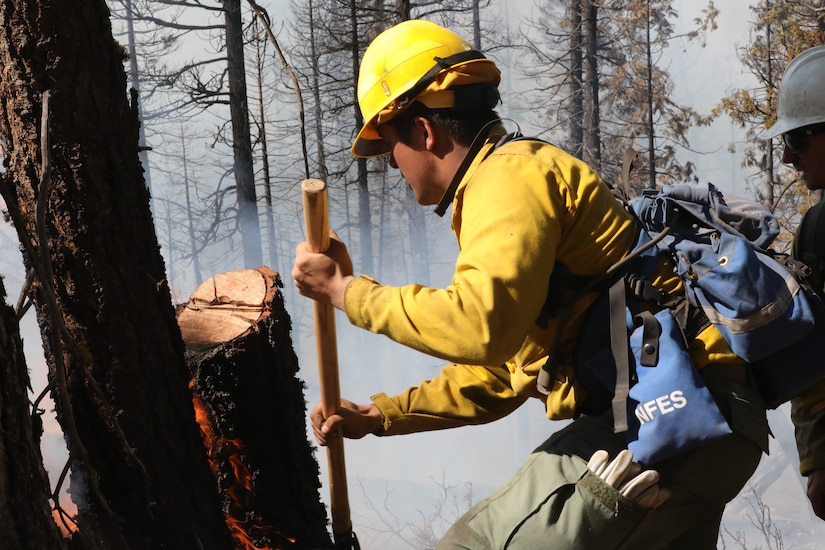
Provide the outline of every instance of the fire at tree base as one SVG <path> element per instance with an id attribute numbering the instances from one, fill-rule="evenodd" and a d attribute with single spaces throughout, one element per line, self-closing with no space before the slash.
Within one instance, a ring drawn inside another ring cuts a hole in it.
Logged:
<path id="1" fill-rule="evenodd" d="M 319 469 L 305 430 L 306 406 L 303 382 L 297 378 L 298 364 L 290 336 L 291 323 L 284 306 L 279 275 L 267 268 L 218 274 L 200 286 L 176 314 L 187 349 L 186 358 L 191 373 L 195 409 L 209 460 L 221 493 L 227 524 L 242 548 L 297 548 L 318 549 L 332 547 L 327 529 L 327 514 L 319 495 Z"/>

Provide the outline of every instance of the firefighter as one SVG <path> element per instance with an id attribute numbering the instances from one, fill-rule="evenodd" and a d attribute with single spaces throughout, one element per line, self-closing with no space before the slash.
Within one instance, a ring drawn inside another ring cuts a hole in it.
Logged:
<path id="1" fill-rule="evenodd" d="M 765 140 L 781 136 L 783 144 L 782 162 L 795 168 L 808 190 L 821 192 L 825 187 L 825 97 L 822 92 L 825 75 L 825 44 L 808 49 L 796 56 L 787 67 L 781 80 L 777 104 L 777 120 L 762 136 Z M 817 516 L 825 520 L 825 397 L 825 382 L 821 382 L 791 400 L 791 417 L 796 429 L 796 436 L 800 459 L 800 473 L 808 479 L 808 497 Z M 821 291 L 825 282 L 825 213 L 820 214 L 825 203 L 821 201 L 806 213 L 794 239 L 793 254 L 812 268 L 814 280 Z"/>
<path id="2" fill-rule="evenodd" d="M 705 330 L 691 341 L 691 354 L 732 429 L 730 434 L 656 464 L 654 474 L 644 474 L 628 460 L 625 434 L 615 432 L 611 408 L 591 395 L 569 361 L 584 313 L 594 296 L 576 302 L 557 347 L 553 342 L 560 322 L 553 314 L 567 297 L 563 283 L 600 274 L 624 256 L 635 242 L 636 224 L 596 173 L 576 158 L 545 142 L 510 138 L 496 112 L 500 74 L 495 64 L 450 30 L 425 21 L 405 21 L 379 34 L 366 50 L 360 67 L 357 96 L 365 122 L 353 143 L 352 154 L 362 157 L 389 155 L 389 165 L 400 170 L 421 205 L 434 205 L 441 215 L 451 206 L 452 225 L 459 247 L 452 283 L 444 289 L 413 284 L 397 287 L 383 285 L 366 276 L 355 277 L 346 247 L 335 234 L 327 254 L 311 254 L 299 243 L 291 276 L 300 294 L 342 309 L 351 323 L 448 362 L 438 376 L 394 396 L 379 393 L 366 405 L 343 400 L 341 409 L 325 419 L 319 405 L 309 414 L 317 441 L 324 446 L 337 437 L 388 436 L 486 423 L 502 418 L 531 398 L 543 400 L 548 419 L 576 419 L 537 448 L 508 482 L 458 520 L 440 541 L 438 549 L 563 548 L 715 548 L 723 510 L 754 472 L 767 445 L 768 430 L 764 406 L 741 360 L 731 353 L 716 330 Z M 557 355 L 557 372 L 549 395 L 538 391 L 536 379 L 550 352 Z M 646 479 L 646 491 L 632 492 L 605 473 L 606 457 L 622 468 L 622 481 Z"/>

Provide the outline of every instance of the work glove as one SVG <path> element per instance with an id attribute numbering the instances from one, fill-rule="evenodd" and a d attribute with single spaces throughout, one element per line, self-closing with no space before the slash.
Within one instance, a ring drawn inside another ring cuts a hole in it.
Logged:
<path id="1" fill-rule="evenodd" d="M 588 463 L 588 468 L 606 483 L 616 489 L 623 495 L 641 507 L 646 508 L 659 508 L 670 496 L 670 491 L 657 485 L 660 477 L 656 470 L 643 470 L 639 464 L 634 462 L 632 453 L 628 450 L 623 450 L 610 462 L 608 453 L 604 450 L 598 450 L 593 454 Z"/>

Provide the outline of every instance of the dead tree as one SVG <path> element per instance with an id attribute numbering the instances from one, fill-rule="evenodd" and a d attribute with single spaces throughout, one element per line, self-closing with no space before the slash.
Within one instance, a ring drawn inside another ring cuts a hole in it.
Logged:
<path id="1" fill-rule="evenodd" d="M 48 500 L 49 496 L 49 481 L 43 466 L 39 445 L 42 432 L 42 422 L 39 415 L 30 413 L 28 394 L 30 382 L 15 312 L 5 304 L 5 289 L 0 277 L 0 386 L 0 540 L 5 548 L 24 550 L 57 549 L 61 547 L 61 536 L 51 516 Z"/>
<path id="2" fill-rule="evenodd" d="M 289 318 L 284 308 L 280 277 L 266 267 L 220 274 L 208 280 L 195 291 L 186 305 L 179 308 L 178 320 L 186 346 L 199 421 L 223 498 L 223 506 L 235 537 L 252 542 L 255 547 L 320 549 L 332 546 L 327 531 L 327 516 L 318 494 L 320 484 L 318 467 L 307 439 L 305 427 L 306 410 L 303 382 L 297 378 L 298 361 L 291 345 Z"/>
<path id="3" fill-rule="evenodd" d="M 0 182 L 0 189 L 23 247 L 26 267 L 37 274 L 31 292 L 41 330 L 58 419 L 66 436 L 71 465 L 72 497 L 79 509 L 74 523 L 73 548 L 116 550 L 130 548 L 187 548 L 226 549 L 234 546 L 223 516 L 194 415 L 183 346 L 150 213 L 149 198 L 138 158 L 138 128 L 135 107 L 127 101 L 122 48 L 114 42 L 104 0 L 75 1 L 1 0 L 0 13 L 0 134 L 5 138 L 7 171 Z"/>

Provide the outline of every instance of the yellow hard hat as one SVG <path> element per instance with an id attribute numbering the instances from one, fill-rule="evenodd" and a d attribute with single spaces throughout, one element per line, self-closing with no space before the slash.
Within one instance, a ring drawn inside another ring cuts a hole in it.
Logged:
<path id="1" fill-rule="evenodd" d="M 378 35 L 365 51 L 360 67 L 357 90 L 358 102 L 365 122 L 352 145 L 352 153 L 359 157 L 370 157 L 388 152 L 389 148 L 377 131 L 377 127 L 398 115 L 416 99 L 431 108 L 460 108 L 465 102 L 492 107 L 498 100 L 497 87 L 500 81 L 500 72 L 493 61 L 485 57 L 455 33 L 434 23 L 422 20 L 408 20 L 394 26 Z M 456 87 L 485 84 L 462 97 L 463 90 Z"/>

